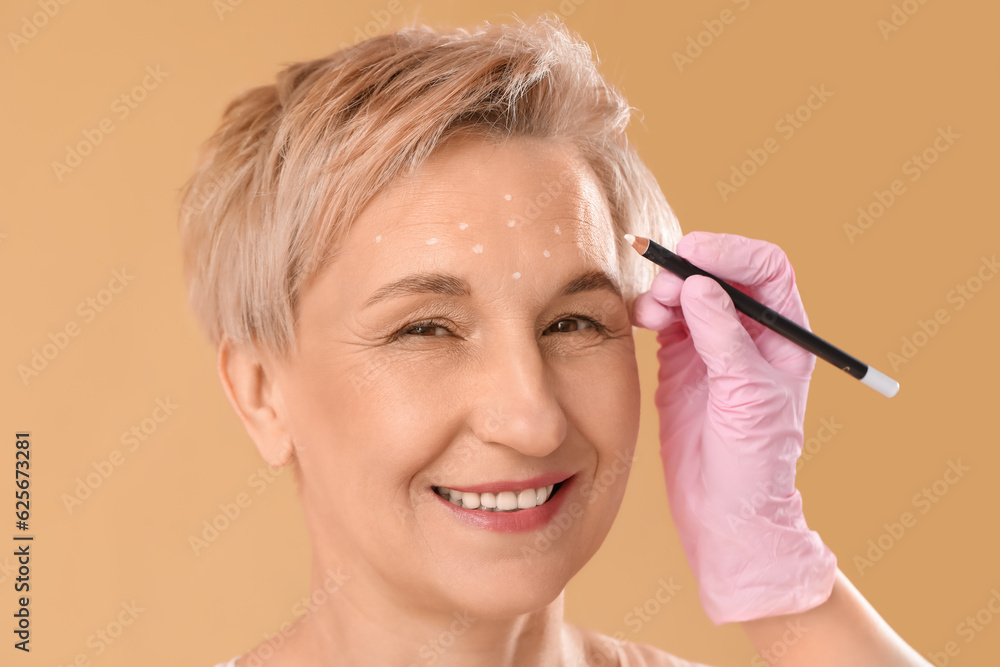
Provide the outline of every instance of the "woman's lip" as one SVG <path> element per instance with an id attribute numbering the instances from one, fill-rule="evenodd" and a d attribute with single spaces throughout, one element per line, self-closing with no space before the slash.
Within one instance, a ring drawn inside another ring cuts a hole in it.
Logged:
<path id="1" fill-rule="evenodd" d="M 550 523 L 564 502 L 570 489 L 574 487 L 575 478 L 570 477 L 560 487 L 549 500 L 541 505 L 528 509 L 513 511 L 489 511 L 466 509 L 454 504 L 435 493 L 433 495 L 460 520 L 470 525 L 496 532 L 509 533 L 526 532 L 541 529 Z"/>
<path id="2" fill-rule="evenodd" d="M 435 485 L 436 488 L 445 488 L 467 493 L 498 493 L 508 491 L 519 491 L 527 489 L 535 489 L 563 482 L 573 475 L 570 473 L 551 473 L 519 481 L 500 481 L 468 486 L 461 486 Z"/>

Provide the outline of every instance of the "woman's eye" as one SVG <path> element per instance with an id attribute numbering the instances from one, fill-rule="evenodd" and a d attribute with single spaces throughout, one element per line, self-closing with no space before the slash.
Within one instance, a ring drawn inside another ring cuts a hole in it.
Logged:
<path id="1" fill-rule="evenodd" d="M 584 332 L 601 334 L 607 331 L 606 327 L 598 322 L 586 317 L 578 316 L 560 318 L 545 331 L 542 335 L 561 334 L 570 334 L 580 332 Z M 424 321 L 409 325 L 398 331 L 395 337 L 421 337 L 426 338 L 447 336 L 453 333 L 451 329 L 443 324 L 435 321 Z"/>
<path id="2" fill-rule="evenodd" d="M 571 333 L 585 329 L 596 329 L 593 322 L 589 320 L 577 317 L 568 317 L 558 321 L 550 327 L 546 333 Z"/>
<path id="3" fill-rule="evenodd" d="M 553 324 L 545 333 L 573 333 L 590 329 L 597 333 L 603 333 L 604 327 L 598 323 L 588 318 L 578 317 L 572 317 L 562 319 Z"/>
<path id="4" fill-rule="evenodd" d="M 421 337 L 437 337 L 447 335 L 452 332 L 447 327 L 432 321 L 420 322 L 408 327 L 399 333 L 405 335 L 409 335 Z"/>

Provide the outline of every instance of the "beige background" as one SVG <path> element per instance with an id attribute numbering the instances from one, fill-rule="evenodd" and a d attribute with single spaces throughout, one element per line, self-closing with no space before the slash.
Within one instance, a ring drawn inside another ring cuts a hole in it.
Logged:
<path id="1" fill-rule="evenodd" d="M 815 450 L 798 475 L 808 520 L 839 556 L 841 567 L 903 637 L 926 655 L 956 641 L 952 665 L 992 665 L 1000 651 L 1000 617 L 971 634 L 958 626 L 1000 590 L 997 556 L 997 334 L 1000 279 L 989 281 L 959 309 L 953 288 L 970 280 L 1000 248 L 995 200 L 998 150 L 998 5 L 985 2 L 726 0 L 674 3 L 589 0 L 510 3 L 400 0 L 343 2 L 248 0 L 230 6 L 208 0 L 143 3 L 108 1 L 68 2 L 47 19 L 38 0 L 6 0 L 0 9 L 4 160 L 0 164 L 0 282 L 3 286 L 0 416 L 0 544 L 0 658 L 2 664 L 69 665 L 81 655 L 93 665 L 209 665 L 247 649 L 286 620 L 306 589 L 307 544 L 289 473 L 259 484 L 259 459 L 217 384 L 213 355 L 186 309 L 175 225 L 176 191 L 189 173 L 195 148 L 214 129 L 224 105 L 237 91 L 270 80 L 283 63 L 328 54 L 382 15 L 396 28 L 415 18 L 433 25 L 498 22 L 556 10 L 597 50 L 605 73 L 643 113 L 630 132 L 687 230 L 725 231 L 776 242 L 791 256 L 814 331 L 901 381 L 899 397 L 887 400 L 821 361 L 814 376 L 805 431 Z M 713 627 L 700 610 L 694 585 L 669 517 L 656 443 L 654 338 L 639 332 L 645 416 L 633 477 L 618 521 L 602 550 L 569 586 L 567 618 L 610 634 L 617 632 L 714 665 L 748 665 L 753 652 L 738 626 Z M 13 439 L 23 428 L 32 431 L 32 653 L 13 651 Z M 210 547 L 195 556 L 187 539 L 241 492 L 252 501 Z M 716 185 L 771 136 L 780 148 L 724 202 Z M 845 227 L 897 178 L 906 190 L 866 231 L 849 240 Z M 104 120 L 114 128 L 61 182 L 51 167 Z M 907 510 L 917 519 L 863 574 L 854 562 Z M 80 331 L 26 384 L 17 371 L 72 321 Z M 61 500 L 117 450 L 121 464 L 71 513 Z M 682 590 L 637 630 L 627 615 L 672 577 Z M 949 127 L 959 136 L 915 182 L 905 164 Z M 895 373 L 889 358 L 940 309 L 947 319 Z M 774 124 L 808 100 L 811 85 L 832 94 L 790 137 Z M 970 469 L 933 504 L 916 505 L 913 498 L 958 460 Z M 143 611 L 109 647 L 95 638 L 133 600 Z M 706 29 L 705 21 L 723 30 L 680 70 L 673 59 Z M 124 118 L 117 99 L 141 85 L 149 67 L 163 72 Z M 132 426 L 149 433 L 133 452 L 119 440 Z M 120 293 L 101 292 L 121 269 L 134 277 Z M 179 406 L 161 423 L 152 421 L 157 398 Z M 92 319 L 77 304 L 112 297 Z M 821 428 L 823 418 L 840 425 L 832 439 Z M 900 29 L 883 34 L 894 13 Z M 32 36 L 12 45 L 11 32 Z"/>

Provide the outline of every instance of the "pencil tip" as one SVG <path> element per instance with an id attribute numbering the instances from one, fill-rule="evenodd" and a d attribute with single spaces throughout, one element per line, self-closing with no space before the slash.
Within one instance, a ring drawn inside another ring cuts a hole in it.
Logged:
<path id="1" fill-rule="evenodd" d="M 635 238 L 633 234 L 626 233 L 625 235 L 624 233 L 624 238 L 630 243 L 628 244 L 632 244 L 635 242 Z"/>

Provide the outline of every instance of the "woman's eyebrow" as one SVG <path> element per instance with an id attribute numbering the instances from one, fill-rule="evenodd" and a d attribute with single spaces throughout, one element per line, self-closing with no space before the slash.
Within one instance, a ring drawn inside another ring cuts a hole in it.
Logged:
<path id="1" fill-rule="evenodd" d="M 468 282 L 461 277 L 440 273 L 420 273 L 411 275 L 379 287 L 364 303 L 361 309 L 366 309 L 378 303 L 389 299 L 428 293 L 456 296 L 470 296 L 472 291 Z M 605 271 L 596 269 L 584 273 L 566 282 L 559 296 L 567 296 L 584 292 L 606 289 L 621 297 L 622 293 L 617 281 Z"/>

